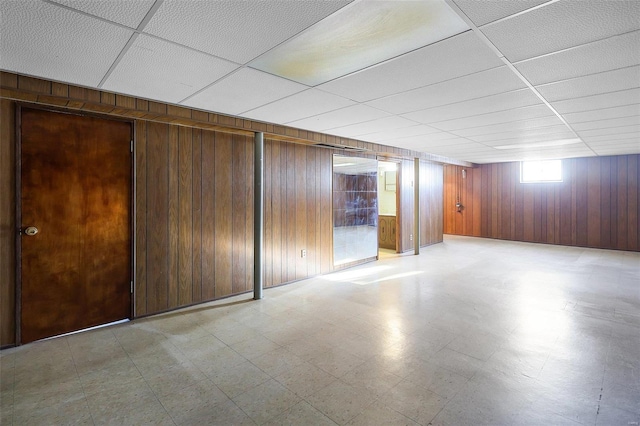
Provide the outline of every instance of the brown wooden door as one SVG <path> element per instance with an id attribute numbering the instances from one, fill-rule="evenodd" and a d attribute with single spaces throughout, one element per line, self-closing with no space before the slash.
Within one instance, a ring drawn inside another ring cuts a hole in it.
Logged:
<path id="1" fill-rule="evenodd" d="M 20 165 L 21 193 L 21 299 L 20 330 L 22 343 L 128 318 L 131 311 L 131 164 L 130 143 L 132 131 L 130 123 L 69 114 L 23 108 L 21 112 Z M 38 233 L 30 236 L 24 233 L 27 227 L 37 227 Z"/>

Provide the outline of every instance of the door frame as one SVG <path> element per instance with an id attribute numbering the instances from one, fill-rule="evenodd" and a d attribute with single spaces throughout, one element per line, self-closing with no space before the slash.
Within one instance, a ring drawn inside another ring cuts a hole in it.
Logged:
<path id="1" fill-rule="evenodd" d="M 15 346 L 22 345 L 21 327 L 22 323 L 22 250 L 21 240 L 22 234 L 21 176 L 22 166 L 21 160 L 22 144 L 22 108 L 87 117 L 130 123 L 131 127 L 130 175 L 131 179 L 129 217 L 130 227 L 129 232 L 131 245 L 130 264 L 130 280 L 132 284 L 130 295 L 129 320 L 134 318 L 135 282 L 135 214 L 136 210 L 135 201 L 135 149 L 136 120 L 101 114 L 97 114 L 23 102 L 16 102 L 15 117 L 15 132 L 16 136 L 15 145 L 16 211 L 16 239 L 15 243 L 16 257 L 15 318 Z"/>
<path id="2" fill-rule="evenodd" d="M 401 204 L 402 172 L 402 158 L 390 157 L 379 155 L 375 158 L 379 161 L 390 162 L 396 164 L 396 213 L 395 219 L 396 231 L 396 240 L 395 245 L 397 254 L 401 253 L 400 249 L 401 233 L 401 208 L 402 202 Z M 379 255 L 379 246 L 378 248 L 378 257 Z"/>

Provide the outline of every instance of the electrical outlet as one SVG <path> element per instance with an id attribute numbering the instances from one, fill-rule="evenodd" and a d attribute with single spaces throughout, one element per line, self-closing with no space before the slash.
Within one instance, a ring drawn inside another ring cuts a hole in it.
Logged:
<path id="1" fill-rule="evenodd" d="M 301 252 L 301 258 L 306 258 L 307 254 L 307 253 L 306 249 L 302 249 Z"/>
<path id="2" fill-rule="evenodd" d="M 413 236 L 414 235 L 410 234 L 410 241 L 413 241 Z"/>

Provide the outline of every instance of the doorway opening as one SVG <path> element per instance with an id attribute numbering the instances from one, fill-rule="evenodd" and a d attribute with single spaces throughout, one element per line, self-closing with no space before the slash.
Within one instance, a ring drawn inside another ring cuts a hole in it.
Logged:
<path id="1" fill-rule="evenodd" d="M 397 256 L 398 250 L 398 230 L 399 204 L 399 170 L 398 163 L 390 161 L 378 161 L 378 236 L 379 258 L 393 257 Z"/>

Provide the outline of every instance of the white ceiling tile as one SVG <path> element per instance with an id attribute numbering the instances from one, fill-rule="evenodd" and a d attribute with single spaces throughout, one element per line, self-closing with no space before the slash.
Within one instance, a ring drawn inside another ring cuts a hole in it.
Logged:
<path id="1" fill-rule="evenodd" d="M 625 133 L 631 133 L 640 132 L 640 125 L 632 125 L 628 126 L 613 127 L 602 129 L 598 129 L 579 131 L 578 134 L 582 137 L 588 138 L 598 136 L 612 135 L 616 134 Z"/>
<path id="2" fill-rule="evenodd" d="M 543 135 L 556 134 L 563 134 L 567 133 L 574 134 L 565 124 L 560 124 L 551 126 L 534 128 L 527 128 L 511 131 L 493 133 L 471 136 L 469 136 L 469 139 L 479 142 L 514 139 L 520 139 L 530 137 L 535 137 Z"/>
<path id="3" fill-rule="evenodd" d="M 403 114 L 404 117 L 423 123 L 429 123 L 459 118 L 494 112 L 508 110 L 514 108 L 540 104 L 541 100 L 535 95 L 533 91 L 527 88 L 499 94 L 456 103 Z"/>
<path id="4" fill-rule="evenodd" d="M 511 153 L 521 160 L 548 159 L 558 159 L 574 157 L 587 157 L 595 155 L 593 152 L 588 146 L 583 143 L 559 146 L 535 147 L 516 149 L 500 150 Z"/>
<path id="5" fill-rule="evenodd" d="M 600 156 L 626 155 L 637 154 L 639 153 L 639 146 L 632 146 L 624 145 L 620 146 L 614 145 L 616 146 L 609 146 L 593 147 L 592 149 Z"/>
<path id="6" fill-rule="evenodd" d="M 407 112 L 420 110 L 488 96 L 520 89 L 527 86 L 507 67 L 503 66 L 474 74 L 439 83 L 369 102 L 366 104 L 380 109 L 397 112 Z"/>
<path id="7" fill-rule="evenodd" d="M 451 140 L 446 143 L 441 141 L 434 143 L 428 141 L 420 137 L 413 137 L 409 138 L 388 141 L 388 145 L 421 152 L 433 153 L 432 151 L 437 148 L 464 144 L 468 144 L 470 141 L 460 138 L 455 140 Z"/>
<path id="8" fill-rule="evenodd" d="M 640 125 L 640 116 L 634 116 L 632 117 L 628 117 L 611 119 L 607 119 L 587 122 L 579 123 L 572 124 L 572 127 L 578 132 L 585 130 L 597 129 L 601 129 L 625 126 Z"/>
<path id="9" fill-rule="evenodd" d="M 495 133 L 524 131 L 544 127 L 560 125 L 563 122 L 556 116 L 546 117 L 516 121 L 508 123 L 504 123 L 486 126 L 482 126 L 461 130 L 453 131 L 451 132 L 464 137 L 470 137 L 482 135 L 487 135 Z"/>
<path id="10" fill-rule="evenodd" d="M 268 74 L 248 68 L 242 68 L 187 100 L 183 104 L 187 106 L 228 114 L 236 115 L 307 89 L 306 86 Z"/>
<path id="11" fill-rule="evenodd" d="M 165 0 L 146 27 L 145 32 L 239 63 L 245 63 L 291 37 L 346 5 L 349 1 L 336 0 L 332 1 L 285 1 L 281 0 L 259 1 L 197 1 Z"/>
<path id="12" fill-rule="evenodd" d="M 338 110 L 330 111 L 330 112 L 287 123 L 289 126 L 316 131 L 322 131 L 334 128 L 383 118 L 389 116 L 390 114 L 368 106 L 359 104 Z"/>
<path id="13" fill-rule="evenodd" d="M 373 1 L 363 0 L 355 2 L 251 62 L 252 67 L 305 84 L 314 86 L 379 63 L 468 30 L 468 25 L 442 0 L 418 1 Z M 345 97 L 344 93 L 332 92 Z"/>
<path id="14" fill-rule="evenodd" d="M 609 143 L 613 141 L 626 141 L 631 144 L 631 143 L 640 144 L 640 131 L 637 132 L 627 133 L 616 133 L 607 135 L 586 137 L 581 136 L 584 141 L 589 144 L 596 144 Z"/>
<path id="15" fill-rule="evenodd" d="M 139 35 L 104 84 L 104 89 L 162 101 L 176 103 L 237 68 L 235 64 L 161 40 L 144 35 Z"/>
<path id="16" fill-rule="evenodd" d="M 435 128 L 446 131 L 451 131 L 475 127 L 511 122 L 521 120 L 551 116 L 555 116 L 552 110 L 544 104 L 530 106 L 495 112 L 456 119 L 432 123 L 430 125 Z"/>
<path id="17" fill-rule="evenodd" d="M 421 124 L 399 129 L 394 129 L 386 131 L 369 134 L 366 135 L 366 140 L 372 142 L 381 142 L 393 139 L 397 139 L 409 137 L 417 137 L 440 132 L 438 130 L 428 126 Z"/>
<path id="18" fill-rule="evenodd" d="M 397 116 L 393 116 L 385 118 L 341 127 L 337 127 L 326 131 L 327 133 L 344 137 L 355 137 L 399 128 L 415 126 L 417 123 Z"/>
<path id="19" fill-rule="evenodd" d="M 633 0 L 620 0 L 618 1 L 563 1 L 553 2 L 531 11 L 481 28 L 483 32 L 498 49 L 512 62 L 530 58 L 635 30 L 640 29 L 640 2 Z"/>
<path id="20" fill-rule="evenodd" d="M 464 33 L 425 47 L 383 63 L 319 86 L 323 90 L 362 102 L 409 90 L 500 66 L 502 62 L 493 51 L 488 48 L 472 31 Z"/>
<path id="21" fill-rule="evenodd" d="M 560 114 L 594 110 L 632 104 L 640 103 L 640 88 L 606 93 L 596 95 L 583 97 L 553 102 L 551 104 Z"/>
<path id="22" fill-rule="evenodd" d="M 272 123 L 283 124 L 350 106 L 356 104 L 352 101 L 347 99 L 314 89 L 310 89 L 295 94 L 291 96 L 249 111 L 242 114 L 243 117 Z"/>
<path id="23" fill-rule="evenodd" d="M 128 0 L 111 0 L 107 1 L 101 0 L 51 0 L 53 1 L 84 12 L 93 15 L 136 29 L 154 4 L 155 0 L 138 0 L 134 1 Z"/>
<path id="24" fill-rule="evenodd" d="M 508 1 L 489 1 L 467 0 L 453 0 L 475 25 L 481 26 L 490 22 L 510 16 L 549 1 L 550 0 L 530 0 Z"/>
<path id="25" fill-rule="evenodd" d="M 534 135 L 530 135 L 528 134 L 518 138 L 510 139 L 492 139 L 481 141 L 488 146 L 505 146 L 521 144 L 532 144 L 556 141 L 564 141 L 577 139 L 574 133 L 566 130 L 565 132 L 557 133 Z"/>
<path id="26" fill-rule="evenodd" d="M 632 89 L 640 87 L 640 66 L 630 67 L 586 76 L 552 83 L 536 86 L 536 88 L 543 97 L 550 102 L 581 97 L 596 95 L 605 93 Z"/>
<path id="27" fill-rule="evenodd" d="M 0 10 L 2 26 L 0 41 L 0 69 L 87 86 L 96 87 L 109 69 L 133 33 L 129 30 L 49 3 L 30 1 L 0 1 Z"/>
<path id="28" fill-rule="evenodd" d="M 626 67 L 640 64 L 640 30 L 618 36 L 613 37 L 532 59 L 515 64 L 516 68 L 534 85 L 538 85 Z"/>
<path id="29" fill-rule="evenodd" d="M 565 114 L 562 116 L 569 124 L 589 121 L 635 116 L 640 115 L 640 104 L 636 104 L 634 105 L 629 105 L 596 110 Z"/>

